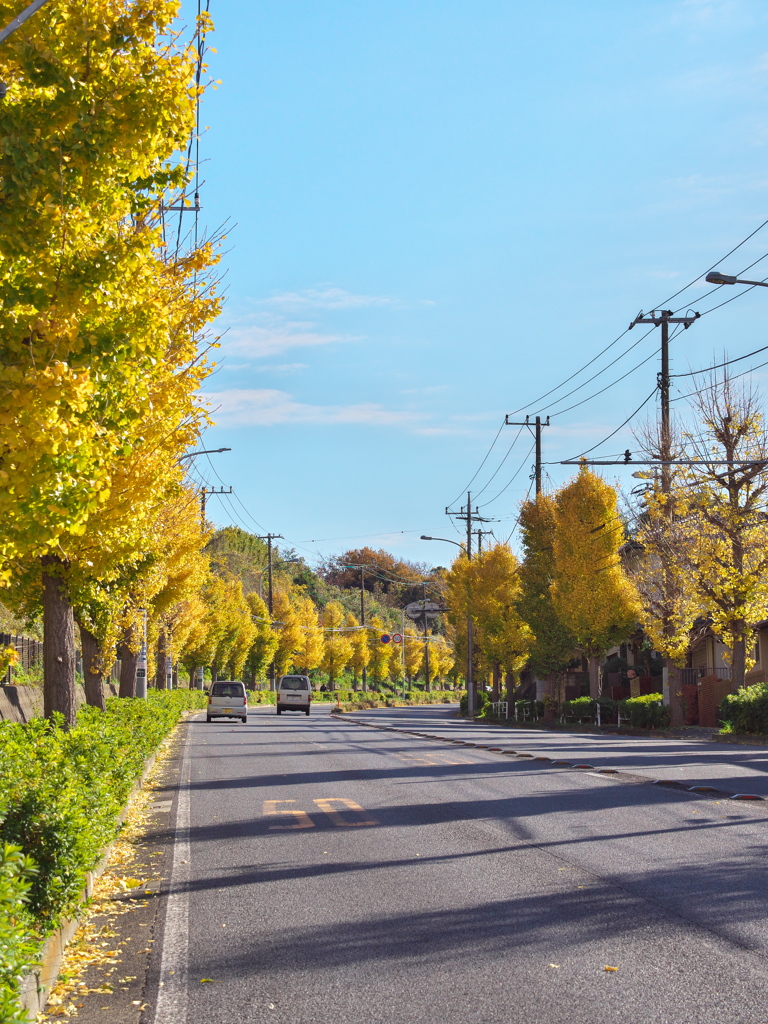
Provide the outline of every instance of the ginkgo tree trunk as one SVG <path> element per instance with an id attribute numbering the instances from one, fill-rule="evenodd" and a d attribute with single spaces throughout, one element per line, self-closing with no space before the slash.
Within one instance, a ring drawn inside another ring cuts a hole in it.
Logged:
<path id="1" fill-rule="evenodd" d="M 624 642 L 636 631 L 641 615 L 641 608 L 637 593 L 625 573 L 618 551 L 625 539 L 624 524 L 619 514 L 616 491 L 584 464 L 575 479 L 558 491 L 555 498 L 553 601 L 557 614 L 587 658 L 589 669 L 590 694 L 594 699 L 601 694 L 602 682 L 600 669 L 602 660 L 609 649 Z"/>

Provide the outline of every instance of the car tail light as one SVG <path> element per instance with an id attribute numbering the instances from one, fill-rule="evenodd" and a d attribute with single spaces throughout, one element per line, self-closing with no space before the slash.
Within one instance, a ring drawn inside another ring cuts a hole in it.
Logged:
<path id="1" fill-rule="evenodd" d="M 212 704 L 212 696 L 209 695 L 208 699 L 208 703 L 209 705 Z"/>

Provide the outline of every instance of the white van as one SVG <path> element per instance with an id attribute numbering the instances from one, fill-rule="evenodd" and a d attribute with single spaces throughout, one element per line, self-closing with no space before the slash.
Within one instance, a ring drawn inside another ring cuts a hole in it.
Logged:
<path id="1" fill-rule="evenodd" d="M 206 721 L 210 722 L 215 717 L 233 717 L 240 718 L 242 722 L 247 722 L 247 697 L 244 684 L 239 681 L 219 681 L 212 683 L 209 694 Z"/>
<path id="2" fill-rule="evenodd" d="M 278 716 L 284 710 L 304 711 L 306 715 L 310 715 L 310 706 L 312 698 L 312 687 L 308 676 L 300 675 L 285 675 L 280 678 L 276 698 L 276 707 Z"/>

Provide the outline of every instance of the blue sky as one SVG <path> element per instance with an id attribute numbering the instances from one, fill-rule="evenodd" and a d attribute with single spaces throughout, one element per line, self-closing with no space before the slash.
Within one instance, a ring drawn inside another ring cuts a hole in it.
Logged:
<path id="1" fill-rule="evenodd" d="M 457 537 L 443 509 L 465 490 L 508 412 L 556 413 L 544 435 L 544 460 L 552 463 L 579 455 L 610 433 L 652 392 L 658 366 L 655 358 L 591 401 L 565 412 L 652 354 L 659 341 L 636 328 L 571 383 L 540 403 L 535 401 L 617 338 L 640 309 L 649 310 L 701 275 L 768 217 L 768 9 L 756 0 L 513 3 L 499 0 L 314 0 L 211 0 L 216 30 L 210 72 L 223 83 L 203 103 L 203 220 L 211 229 L 231 219 L 225 262 L 228 296 L 219 371 L 208 383 L 216 424 L 205 437 L 206 447 L 232 447 L 211 465 L 198 459 L 197 471 L 212 484 L 233 485 L 238 501 L 209 500 L 212 520 L 279 532 L 309 558 L 368 543 L 410 558 L 445 564 L 453 550 L 419 541 L 420 533 Z M 768 290 L 755 289 L 673 339 L 673 371 L 682 372 L 767 344 Z M 530 484 L 530 440 L 523 434 L 498 470 L 517 430 L 506 426 L 472 488 L 479 496 L 499 538 L 507 537 Z M 721 265 L 735 274 L 768 251 L 768 226 Z M 704 311 L 735 291 L 703 297 L 708 288 L 699 281 L 671 304 Z M 609 456 L 634 445 L 628 426 L 595 451 Z M 637 347 L 567 400 L 562 397 L 637 341 Z M 567 480 L 568 468 L 550 464 L 548 486 Z M 768 258 L 747 275 L 768 276 Z M 633 423 L 656 410 L 652 398 Z"/>

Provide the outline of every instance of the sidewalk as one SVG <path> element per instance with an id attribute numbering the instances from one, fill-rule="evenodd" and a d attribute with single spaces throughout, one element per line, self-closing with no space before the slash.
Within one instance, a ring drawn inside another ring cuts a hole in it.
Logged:
<path id="1" fill-rule="evenodd" d="M 455 709 L 437 705 L 414 708 L 376 709 L 344 714 L 344 719 L 446 741 L 498 749 L 500 753 L 567 762 L 561 766 L 585 766 L 584 770 L 609 770 L 638 781 L 667 783 L 684 788 L 699 786 L 711 787 L 726 795 L 750 795 L 768 800 L 768 749 L 702 740 L 628 736 L 613 734 L 585 734 L 553 732 L 545 730 L 513 728 L 470 721 L 456 717 Z"/>

